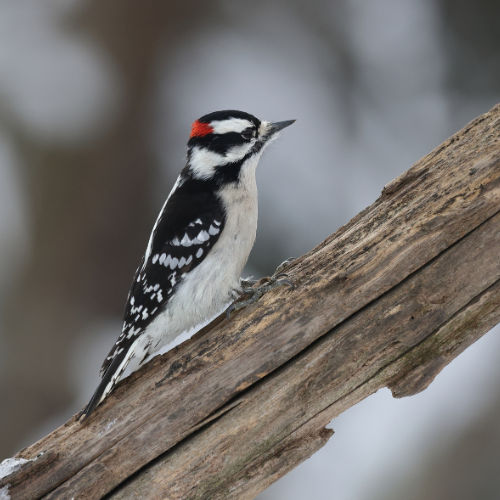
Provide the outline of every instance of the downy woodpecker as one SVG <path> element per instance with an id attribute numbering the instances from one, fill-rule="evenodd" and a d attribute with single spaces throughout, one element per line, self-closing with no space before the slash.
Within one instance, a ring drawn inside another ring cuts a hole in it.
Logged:
<path id="1" fill-rule="evenodd" d="M 135 275 L 127 300 L 122 331 L 102 365 L 102 379 L 90 401 L 80 414 L 86 418 L 111 391 L 127 367 L 134 372 L 150 355 L 186 331 L 214 316 L 241 294 L 240 274 L 247 260 L 256 236 L 258 206 L 255 170 L 264 149 L 278 134 L 280 130 L 292 124 L 294 120 L 273 123 L 260 120 L 246 112 L 226 110 L 208 114 L 193 122 L 187 148 L 187 162 L 177 179 L 154 224 L 145 253 Z"/>

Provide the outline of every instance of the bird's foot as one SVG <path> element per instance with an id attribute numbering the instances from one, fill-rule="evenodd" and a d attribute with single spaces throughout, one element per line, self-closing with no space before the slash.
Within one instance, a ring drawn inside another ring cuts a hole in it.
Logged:
<path id="1" fill-rule="evenodd" d="M 296 258 L 294 257 L 290 257 L 284 261 L 280 264 L 278 265 L 273 276 L 277 274 L 279 274 L 292 262 L 296 260 Z"/>
<path id="2" fill-rule="evenodd" d="M 237 300 L 230 305 L 226 311 L 227 318 L 229 318 L 231 313 L 241 309 L 256 302 L 267 292 L 275 288 L 286 285 L 293 289 L 295 286 L 286 273 L 281 272 L 294 258 L 288 259 L 278 266 L 274 274 L 270 277 L 266 277 L 256 280 L 249 278 L 240 280 L 241 287 L 240 296 Z"/>

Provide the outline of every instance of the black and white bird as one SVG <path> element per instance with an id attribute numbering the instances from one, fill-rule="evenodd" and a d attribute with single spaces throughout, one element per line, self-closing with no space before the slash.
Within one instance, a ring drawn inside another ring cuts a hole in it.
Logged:
<path id="1" fill-rule="evenodd" d="M 278 134 L 280 130 L 292 124 L 294 120 L 271 123 L 241 111 L 225 110 L 207 114 L 193 123 L 187 149 L 187 162 L 165 202 L 153 227 L 144 256 L 135 274 L 127 300 L 122 331 L 102 365 L 102 379 L 92 398 L 81 414 L 86 418 L 111 391 L 126 369 L 133 371 L 143 364 L 150 355 L 172 341 L 182 333 L 214 316 L 241 294 L 240 275 L 254 243 L 256 234 L 258 207 L 255 171 L 263 150 Z"/>

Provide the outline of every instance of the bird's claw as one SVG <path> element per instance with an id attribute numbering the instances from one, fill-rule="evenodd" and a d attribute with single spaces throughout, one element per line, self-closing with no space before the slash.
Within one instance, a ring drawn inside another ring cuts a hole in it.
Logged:
<path id="1" fill-rule="evenodd" d="M 229 306 L 226 311 L 226 317 L 229 319 L 231 313 L 256 302 L 267 292 L 277 287 L 286 285 L 293 289 L 295 288 L 295 285 L 286 273 L 277 272 L 285 265 L 288 264 L 291 258 L 278 266 L 277 270 L 273 276 L 263 278 L 259 280 L 252 280 L 246 279 L 240 281 L 243 285 L 240 298 Z M 249 296 L 247 299 L 241 300 L 245 295 Z M 254 288 L 255 284 L 259 284 L 258 286 Z"/>
<path id="2" fill-rule="evenodd" d="M 294 257 L 290 257 L 277 266 L 277 267 L 273 276 L 278 276 L 281 274 L 285 274 L 280 272 L 284 269 L 292 262 L 297 259 Z"/>

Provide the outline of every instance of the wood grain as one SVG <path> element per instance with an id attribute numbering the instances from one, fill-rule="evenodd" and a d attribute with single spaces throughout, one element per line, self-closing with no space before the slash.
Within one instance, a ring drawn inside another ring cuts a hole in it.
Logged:
<path id="1" fill-rule="evenodd" d="M 500 106 L 496 106 L 453 136 L 384 189 L 379 199 L 315 248 L 292 263 L 287 271 L 297 287 L 293 290 L 282 288 L 266 294 L 259 302 L 227 318 L 222 317 L 178 348 L 156 359 L 123 382 L 84 425 L 73 419 L 18 455 L 30 459 L 42 453 L 51 459 L 36 461 L 0 481 L 0 487 L 8 485 L 11 498 L 99 498 L 106 494 L 123 499 L 138 495 L 147 498 L 250 498 L 323 445 L 332 433 L 323 428 L 335 415 L 387 384 L 398 397 L 421 391 L 452 358 L 499 321 L 500 239 Z"/>
<path id="2" fill-rule="evenodd" d="M 492 274 L 488 265 L 476 265 L 483 248 L 500 247 L 500 218 L 498 213 L 419 272 L 414 274 L 383 297 L 334 329 L 237 400 L 232 409 L 205 429 L 164 455 L 135 479 L 115 493 L 112 498 L 130 498 L 134 496 L 159 498 L 165 493 L 168 498 L 243 498 L 247 485 L 243 480 L 243 492 L 238 489 L 239 482 L 248 475 L 269 477 L 268 471 L 256 473 L 264 465 L 282 458 L 282 450 L 291 435 L 308 427 L 307 436 L 320 432 L 329 421 L 349 406 L 388 384 L 399 393 L 413 394 L 429 384 L 441 367 L 461 351 L 465 343 L 470 343 L 500 320 L 500 261 Z M 435 302 L 435 296 L 443 291 L 443 283 L 450 292 L 446 300 Z M 305 452 L 300 454 L 299 463 L 309 455 Z M 464 328 L 472 320 L 474 329 Z M 286 465 L 280 463 L 279 471 L 283 471 Z M 440 351 L 437 346 L 446 347 L 446 351 Z M 453 343 L 448 340 L 453 331 Z M 268 484 L 261 483 L 262 490 Z"/>

